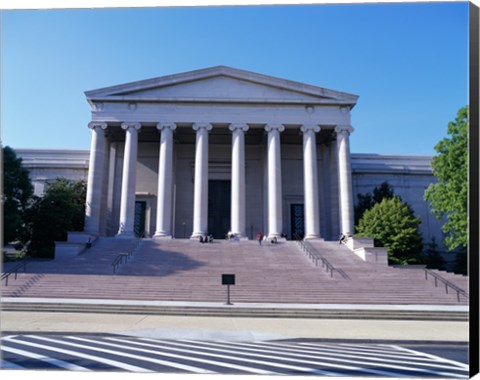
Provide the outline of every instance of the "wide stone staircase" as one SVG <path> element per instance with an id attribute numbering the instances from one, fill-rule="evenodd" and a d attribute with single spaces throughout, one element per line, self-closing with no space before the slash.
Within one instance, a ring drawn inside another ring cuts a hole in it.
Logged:
<path id="1" fill-rule="evenodd" d="M 334 267 L 342 271 L 346 276 L 341 276 L 335 271 L 333 277 L 319 265 L 315 266 L 294 242 L 267 243 L 260 247 L 256 241 L 218 241 L 202 244 L 197 241 L 185 240 L 163 240 L 142 239 L 134 254 L 113 273 L 112 263 L 119 254 L 132 251 L 138 243 L 134 239 L 99 238 L 92 248 L 75 257 L 61 261 L 34 261 L 27 264 L 26 273 L 19 273 L 16 280 L 10 280 L 7 287 L 2 283 L 1 291 L 2 297 L 73 299 L 220 302 L 225 303 L 227 288 L 221 285 L 221 274 L 236 274 L 236 284 L 230 288 L 232 301 L 240 303 L 367 305 L 468 305 L 468 299 L 463 296 L 457 299 L 457 294 L 451 291 L 447 294 L 441 284 L 436 287 L 432 278 L 425 279 L 425 273 L 422 269 L 388 267 L 364 262 L 341 244 L 321 240 L 309 241 L 315 250 Z M 468 277 L 436 272 L 468 293 Z"/>

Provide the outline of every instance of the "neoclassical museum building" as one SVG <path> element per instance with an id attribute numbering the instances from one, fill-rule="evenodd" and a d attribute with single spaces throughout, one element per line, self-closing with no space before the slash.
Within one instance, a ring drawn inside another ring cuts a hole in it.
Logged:
<path id="1" fill-rule="evenodd" d="M 17 150 L 40 193 L 44 182 L 58 176 L 87 180 L 87 191 L 85 231 L 93 235 L 127 237 L 143 234 L 156 238 L 195 238 L 208 234 L 222 239 L 229 230 L 241 238 L 253 239 L 258 231 L 269 236 L 293 238 L 295 234 L 309 238 L 338 239 L 339 235 L 354 232 L 354 204 L 359 193 L 372 192 L 373 188 L 386 180 L 421 218 L 425 242 L 432 237 L 441 242 L 440 222 L 431 215 L 423 194 L 427 186 L 434 181 L 430 164 L 431 157 L 398 155 L 350 154 L 350 139 L 356 135 L 351 120 L 351 111 L 359 98 L 355 95 L 223 66 L 209 68 L 93 90 L 85 93 L 91 109 L 91 151 Z"/>

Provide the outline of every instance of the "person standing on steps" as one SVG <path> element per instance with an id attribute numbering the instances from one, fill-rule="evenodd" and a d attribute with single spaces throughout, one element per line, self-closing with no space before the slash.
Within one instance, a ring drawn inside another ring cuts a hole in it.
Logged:
<path id="1" fill-rule="evenodd" d="M 259 233 L 257 233 L 256 237 L 260 246 L 262 245 L 263 235 L 263 233 L 262 235 L 259 231 Z"/>

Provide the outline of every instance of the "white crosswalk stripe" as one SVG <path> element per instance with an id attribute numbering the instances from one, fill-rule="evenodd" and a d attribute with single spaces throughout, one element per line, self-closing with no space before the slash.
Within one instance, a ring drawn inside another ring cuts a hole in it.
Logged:
<path id="1" fill-rule="evenodd" d="M 236 355 L 240 354 L 247 357 L 264 358 L 272 360 L 271 362 L 261 361 L 254 359 L 245 358 L 239 359 L 237 355 L 237 360 L 248 361 L 246 362 L 266 364 L 272 366 L 277 366 L 281 368 L 289 368 L 310 373 L 326 375 L 340 376 L 343 373 L 330 370 L 322 370 L 314 369 L 317 367 L 301 367 L 297 365 L 294 366 L 277 363 L 276 360 L 284 359 L 291 363 L 297 363 L 317 366 L 318 365 L 332 367 L 335 369 L 348 370 L 380 375 L 387 376 L 393 376 L 394 374 L 390 372 L 375 370 L 363 370 L 363 368 L 346 365 L 339 365 L 316 361 L 304 360 L 293 358 L 285 358 L 280 355 L 280 352 L 270 351 L 274 355 L 267 354 L 265 350 L 257 350 L 253 353 L 251 353 L 239 350 L 237 346 L 235 349 L 228 349 L 228 345 L 220 345 L 216 343 L 210 343 L 202 342 L 204 350 L 206 350 L 231 353 Z M 179 345 L 185 347 L 195 347 L 195 345 L 182 343 L 184 342 L 197 343 L 194 341 L 182 340 L 179 342 L 162 342 L 168 344 Z M 211 346 L 221 347 L 219 348 L 211 348 Z"/>
<path id="2" fill-rule="evenodd" d="M 6 343 L 11 342 L 30 347 L 43 349 L 63 354 L 72 355 L 72 356 L 99 362 L 109 365 L 117 369 L 122 369 L 127 371 L 138 372 L 153 372 L 137 366 L 129 365 L 121 362 L 103 358 L 94 355 L 86 354 L 80 352 L 69 350 L 62 349 L 51 346 L 38 344 L 31 342 L 21 340 L 10 337 L 3 337 L 2 340 L 2 351 L 6 351 L 5 349 Z"/>
<path id="3" fill-rule="evenodd" d="M 399 345 L 385 344 L 290 341 L 260 341 L 242 342 L 232 341 L 167 340 L 135 337 L 106 335 L 86 335 L 73 336 L 72 335 L 15 335 L 1 337 L 2 369 L 58 369 L 74 371 L 90 371 L 101 370 L 141 372 L 177 373 L 285 375 L 362 376 L 462 378 L 468 377 L 469 368 L 467 364 L 416 350 L 417 346 L 404 347 Z"/>
<path id="4" fill-rule="evenodd" d="M 283 345 L 267 342 L 263 342 L 263 347 L 273 347 L 278 350 L 288 350 L 295 352 L 302 353 L 301 356 L 305 357 L 309 357 L 308 353 L 316 355 L 310 355 L 310 357 L 320 357 L 319 354 L 329 355 L 333 355 L 338 358 L 363 359 L 375 362 L 379 362 L 388 363 L 390 368 L 392 363 L 403 363 L 418 364 L 425 367 L 446 368 L 452 368 L 452 364 L 456 365 L 463 369 L 468 370 L 468 366 L 462 363 L 447 360 L 430 355 L 422 354 L 426 357 L 419 356 L 420 353 L 416 351 L 405 349 L 404 353 L 409 351 L 409 355 L 402 354 L 399 346 L 389 346 L 401 353 L 396 355 L 388 354 L 382 354 L 378 356 L 381 351 L 377 350 L 377 354 L 373 354 L 369 351 L 364 353 L 358 352 L 352 355 L 351 351 L 345 351 L 340 348 L 336 349 L 331 347 L 327 349 L 314 344 L 309 345 L 311 348 L 307 350 L 303 349 L 295 349 L 288 345 Z M 446 364 L 439 364 L 439 362 L 443 362 Z M 355 361 L 347 360 L 351 362 Z"/>
<path id="5" fill-rule="evenodd" d="M 312 367 L 308 367 L 289 364 L 285 364 L 272 361 L 261 360 L 243 357 L 238 356 L 239 352 L 234 350 L 213 350 L 205 347 L 205 342 L 200 342 L 196 341 L 197 344 L 193 345 L 186 345 L 176 341 L 168 341 L 160 340 L 159 342 L 163 344 L 162 348 L 171 350 L 188 352 L 193 350 L 187 350 L 180 348 L 182 347 L 190 347 L 197 350 L 195 351 L 202 355 L 223 359 L 231 360 L 255 364 L 263 365 L 280 369 L 283 369 L 300 372 L 307 374 L 312 374 L 334 376 L 340 375 L 340 373 L 326 370 L 322 370 Z M 259 355 L 255 355 L 255 357 L 260 358 L 275 359 L 275 356 Z M 144 338 L 139 339 L 143 341 L 153 341 L 152 339 Z M 226 352 L 234 354 L 232 355 L 225 355 L 220 352 Z M 165 345 L 181 346 L 179 348 L 173 347 L 168 347 Z M 201 351 L 198 350 L 200 345 L 203 345 Z M 212 353 L 207 351 L 216 351 L 220 353 Z"/>
<path id="6" fill-rule="evenodd" d="M 152 350 L 132 347 L 132 345 L 141 345 L 141 343 L 135 342 L 130 340 L 114 338 L 109 338 L 109 340 L 119 342 L 123 342 L 131 346 L 128 346 L 110 343 L 106 342 L 102 342 L 103 345 L 119 348 L 133 350 L 140 352 L 148 353 L 180 359 L 204 363 L 224 367 L 236 369 L 247 372 L 256 373 L 254 374 L 273 375 L 278 373 L 269 371 L 252 368 L 244 366 L 241 366 L 224 362 L 202 359 L 184 355 L 178 355 L 166 352 L 161 352 L 161 353 L 157 350 Z M 87 339 L 82 338 L 78 338 L 70 337 L 73 339 L 84 341 L 92 341 Z M 143 346 L 148 347 L 158 347 L 153 345 L 143 344 Z"/>
<path id="7" fill-rule="evenodd" d="M 7 347 L 2 347 L 2 351 L 8 352 L 45 362 L 54 366 L 70 370 L 81 371 L 90 371 L 89 369 L 84 367 L 80 366 L 61 360 L 37 354 L 23 350 Z"/>
<path id="8" fill-rule="evenodd" d="M 202 373 L 207 374 L 213 372 L 201 368 L 167 361 L 149 358 L 143 356 L 130 354 L 125 352 L 106 349 L 101 348 L 87 345 L 78 344 L 66 341 L 61 341 L 54 339 L 44 337 L 30 336 L 26 336 L 28 337 L 54 343 L 61 343 L 70 346 L 78 348 L 85 348 L 103 353 L 108 353 L 117 355 L 123 357 L 131 358 L 143 361 L 151 362 L 157 364 L 163 365 L 195 373 Z M 81 340 L 83 338 L 73 338 Z"/>

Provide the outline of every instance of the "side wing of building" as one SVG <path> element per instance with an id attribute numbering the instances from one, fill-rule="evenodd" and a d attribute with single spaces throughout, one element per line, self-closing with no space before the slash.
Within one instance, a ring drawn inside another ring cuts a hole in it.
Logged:
<path id="1" fill-rule="evenodd" d="M 403 155 L 358 154 L 351 153 L 352 183 L 355 205 L 357 201 L 357 194 L 371 193 L 375 187 L 386 181 L 394 188 L 395 193 L 412 206 L 416 215 L 421 216 L 421 230 L 425 241 L 428 242 L 433 236 L 440 245 L 442 238 L 441 226 L 443 221 L 437 219 L 431 214 L 428 203 L 423 198 L 424 191 L 430 183 L 436 182 L 431 169 L 431 156 Z M 88 176 L 89 156 L 89 150 L 55 150 L 33 149 L 16 149 L 17 155 L 22 158 L 23 164 L 30 172 L 36 195 L 42 195 L 46 183 L 60 177 L 75 180 L 87 180 Z M 153 148 L 150 154 L 144 152 L 141 161 L 148 161 L 150 156 L 151 165 L 155 166 L 157 157 Z M 297 173 L 295 167 L 286 169 L 287 179 L 298 177 L 296 181 L 301 181 L 303 177 Z M 230 171 L 228 166 L 217 164 L 215 176 L 221 176 L 221 171 Z M 181 221 L 177 237 L 183 238 L 183 226 Z M 293 160 L 285 166 L 295 165 Z M 322 199 L 321 205 L 328 201 L 328 199 Z M 186 162 L 187 169 L 192 170 Z M 319 166 L 323 162 L 319 160 Z M 158 167 L 152 170 L 158 171 Z M 145 166 L 140 163 L 138 165 Z"/>

